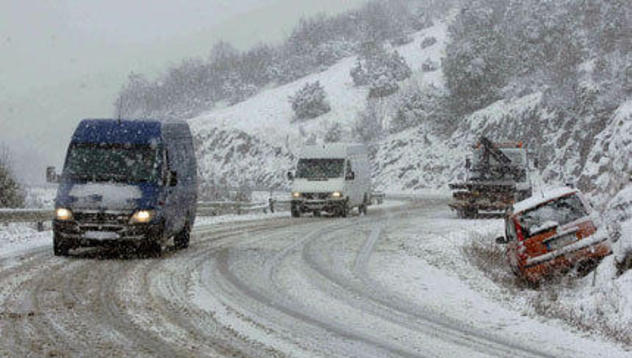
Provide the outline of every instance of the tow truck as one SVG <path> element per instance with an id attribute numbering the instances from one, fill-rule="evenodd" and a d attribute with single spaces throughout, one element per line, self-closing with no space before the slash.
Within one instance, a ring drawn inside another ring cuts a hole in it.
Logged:
<path id="1" fill-rule="evenodd" d="M 532 193 L 532 185 L 529 173 L 529 154 L 521 142 L 515 142 L 495 143 L 485 137 L 481 137 L 477 144 L 473 146 L 472 158 L 466 158 L 467 179 L 463 182 L 452 183 L 448 185 L 452 191 L 452 201 L 449 205 L 457 214 L 458 218 L 476 218 L 484 214 L 503 215 L 507 209 L 511 207 L 513 203 L 530 197 Z"/>

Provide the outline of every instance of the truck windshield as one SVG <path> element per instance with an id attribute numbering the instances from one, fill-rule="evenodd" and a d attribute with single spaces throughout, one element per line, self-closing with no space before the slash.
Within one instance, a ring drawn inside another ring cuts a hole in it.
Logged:
<path id="1" fill-rule="evenodd" d="M 518 219 L 527 236 L 531 236 L 537 233 L 539 229 L 546 226 L 547 222 L 554 222 L 559 226 L 564 225 L 584 217 L 588 214 L 583 204 L 577 195 L 565 196 L 528 210 L 519 215 Z"/>
<path id="2" fill-rule="evenodd" d="M 157 183 L 160 179 L 162 157 L 158 148 L 147 145 L 123 145 L 73 144 L 69 151 L 64 172 L 74 180 L 97 182 L 107 181 L 124 182 L 128 183 L 147 182 Z"/>
<path id="3" fill-rule="evenodd" d="M 300 159 L 297 166 L 297 178 L 316 179 L 338 178 L 343 176 L 344 159 Z"/>

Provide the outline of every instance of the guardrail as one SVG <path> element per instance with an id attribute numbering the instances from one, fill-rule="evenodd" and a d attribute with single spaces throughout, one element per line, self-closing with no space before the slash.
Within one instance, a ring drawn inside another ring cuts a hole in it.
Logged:
<path id="1" fill-rule="evenodd" d="M 289 210 L 290 200 L 281 200 L 271 199 L 266 202 L 240 202 L 236 201 L 198 202 L 197 216 L 215 216 L 220 215 L 235 214 L 239 215 L 258 211 L 263 213 L 274 212 L 278 210 Z M 25 223 L 32 222 L 37 223 L 38 230 L 43 231 L 45 222 L 52 220 L 55 214 L 54 210 L 50 209 L 8 209 L 0 208 L 0 224 L 17 223 Z"/>
<path id="2" fill-rule="evenodd" d="M 240 215 L 253 212 L 272 213 L 279 211 L 289 211 L 291 200 L 280 200 L 271 198 L 266 202 L 223 201 L 216 201 L 198 202 L 197 213 L 198 216 L 214 216 L 232 214 Z M 17 223 L 25 223 L 32 222 L 37 223 L 38 230 L 44 231 L 44 223 L 52 220 L 54 216 L 54 210 L 50 209 L 4 209 L 0 208 L 0 224 Z M 380 204 L 384 201 L 385 193 L 373 193 L 371 196 L 371 204 Z"/>

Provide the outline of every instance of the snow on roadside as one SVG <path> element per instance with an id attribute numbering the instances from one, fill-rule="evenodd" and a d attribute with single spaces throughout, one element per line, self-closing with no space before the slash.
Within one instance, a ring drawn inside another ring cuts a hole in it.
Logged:
<path id="1" fill-rule="evenodd" d="M 21 223 L 11 223 L 4 226 L 0 225 L 0 258 L 12 256 L 18 253 L 29 251 L 41 247 L 50 246 L 52 251 L 52 232 L 48 230 L 40 232 L 36 230 L 36 224 L 32 223 L 27 224 Z"/>
<path id="2" fill-rule="evenodd" d="M 489 332 L 515 342 L 529 342 L 529 346 L 536 348 L 541 344 L 551 348 L 547 343 L 555 336 L 556 347 L 568 347 L 555 352 L 555 356 L 624 356 L 623 348 L 615 343 L 603 346 L 603 337 L 595 332 L 578 335 L 577 325 L 563 317 L 536 310 L 534 300 L 549 293 L 519 287 L 504 261 L 504 253 L 498 250 L 479 267 L 468 258 L 467 248 L 474 240 L 486 247 L 498 248 L 493 239 L 503 233 L 503 220 L 459 220 L 447 209 L 434 211 L 428 218 L 407 223 L 391 234 L 385 235 L 373 255 L 369 267 L 370 275 L 383 287 L 422 307 L 431 307 L 433 311 L 458 319 L 467 318 L 463 323 L 483 332 Z M 583 298 L 589 300 L 591 296 L 587 290 L 582 296 L 565 296 L 558 290 L 558 301 L 550 301 L 563 307 L 568 304 L 580 304 Z M 621 296 L 613 294 L 618 301 L 610 311 L 623 308 L 620 304 L 629 291 L 620 291 Z M 590 285 L 591 277 L 586 277 L 582 283 Z M 608 291 L 604 286 L 600 293 L 605 296 Z M 545 316 L 564 319 L 543 319 L 543 312 Z M 599 300 L 606 305 L 611 304 L 604 298 Z M 610 341 L 611 335 L 606 333 L 606 341 Z M 586 302 L 585 308 L 593 303 Z"/>
<path id="3" fill-rule="evenodd" d="M 224 215 L 218 216 L 213 216 L 197 217 L 195 221 L 194 229 L 200 228 L 205 226 L 221 224 L 235 222 L 250 221 L 259 220 L 263 220 L 282 217 L 289 217 L 290 215 L 289 211 L 278 211 L 274 213 L 252 213 L 239 215 L 235 214 Z"/>
<path id="4" fill-rule="evenodd" d="M 578 278 L 569 273 L 557 280 L 543 283 L 538 289 L 527 288 L 514 276 L 505 259 L 504 247 L 494 243 L 494 238 L 503 234 L 503 223 L 495 219 L 483 230 L 484 221 L 472 225 L 471 231 L 459 239 L 445 244 L 445 248 L 451 248 L 446 256 L 458 258 L 451 267 L 469 286 L 501 304 L 508 309 L 516 310 L 525 316 L 538 319 L 545 317 L 557 319 L 564 324 L 612 339 L 624 344 L 630 349 L 632 345 L 632 271 L 627 272 L 617 278 L 613 256 L 607 257 L 595 271 L 584 277 Z M 442 260 L 441 256 L 431 255 L 438 265 Z"/>

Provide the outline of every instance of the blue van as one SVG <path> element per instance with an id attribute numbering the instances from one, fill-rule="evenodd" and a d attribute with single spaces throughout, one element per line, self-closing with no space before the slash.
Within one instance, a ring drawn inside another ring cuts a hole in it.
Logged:
<path id="1" fill-rule="evenodd" d="M 196 164 L 191 134 L 188 125 L 181 121 L 167 122 L 136 120 L 87 119 L 80 122 L 72 137 L 67 153 L 55 201 L 55 217 L 53 221 L 53 243 L 55 255 L 67 255 L 70 249 L 89 246 L 103 246 L 127 244 L 154 256 L 160 256 L 167 240 L 173 236 L 175 248 L 185 248 L 189 246 L 190 232 L 195 220 L 197 197 L 197 185 Z"/>

